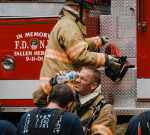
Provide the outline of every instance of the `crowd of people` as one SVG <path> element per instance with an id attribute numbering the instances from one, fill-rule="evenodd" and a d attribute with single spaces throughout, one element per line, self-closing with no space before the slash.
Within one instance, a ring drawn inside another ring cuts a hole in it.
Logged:
<path id="1" fill-rule="evenodd" d="M 14 134 L 21 135 L 68 135 L 113 135 L 117 122 L 117 118 L 116 113 L 111 104 L 107 102 L 104 96 L 101 92 L 101 75 L 100 70 L 96 69 L 102 66 L 109 67 L 115 70 L 119 68 L 120 64 L 118 63 L 118 59 L 112 56 L 105 53 L 101 53 L 97 52 L 98 49 L 109 41 L 109 38 L 104 36 L 100 36 L 89 38 L 85 38 L 86 34 L 86 20 L 88 16 L 89 18 L 90 11 L 97 13 L 99 13 L 98 9 L 93 4 L 97 1 L 91 0 L 66 0 L 65 5 L 60 12 L 60 16 L 59 20 L 51 32 L 47 47 L 45 53 L 43 64 L 40 74 L 40 88 L 33 93 L 33 102 L 37 108 L 26 113 L 22 116 L 18 124 L 17 128 L 9 122 L 2 120 L 0 122 L 0 135 L 16 135 Z M 137 117 L 131 123 L 127 129 L 125 135 L 141 135 L 142 130 L 138 131 L 139 125 L 139 118 Z M 58 84 L 57 79 L 58 76 L 65 76 L 70 71 L 78 71 L 79 73 L 72 80 L 66 81 L 61 84 Z M 134 128 L 135 130 L 131 132 Z"/>

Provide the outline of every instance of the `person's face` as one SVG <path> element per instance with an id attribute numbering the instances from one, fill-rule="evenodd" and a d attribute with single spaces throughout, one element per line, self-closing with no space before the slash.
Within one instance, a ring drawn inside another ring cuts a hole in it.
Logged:
<path id="1" fill-rule="evenodd" d="M 83 16 L 82 20 L 84 24 L 86 24 L 86 20 L 89 16 L 90 9 L 89 9 L 85 7 L 83 9 Z"/>
<path id="2" fill-rule="evenodd" d="M 92 76 L 92 72 L 91 71 L 87 69 L 83 69 L 83 71 L 82 69 L 78 75 L 77 79 L 75 81 L 75 92 L 76 92 L 83 96 L 86 95 L 90 94 L 94 89 L 93 87 L 93 83 L 91 82 Z"/>

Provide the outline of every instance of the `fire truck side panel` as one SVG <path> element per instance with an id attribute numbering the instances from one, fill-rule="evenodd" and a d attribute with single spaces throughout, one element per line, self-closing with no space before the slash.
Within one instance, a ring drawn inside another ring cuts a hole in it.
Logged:
<path id="1" fill-rule="evenodd" d="M 56 18 L 39 18 L 37 19 L 4 19 L 0 20 L 1 25 L 0 26 L 1 31 L 0 32 L 0 40 L 2 45 L 0 47 L 0 59 L 2 59 L 6 56 L 9 55 L 13 56 L 14 59 L 16 64 L 14 70 L 9 71 L 9 72 L 0 67 L 0 72 L 2 73 L 0 77 L 0 79 L 38 79 L 39 77 L 39 73 L 41 66 L 39 66 L 39 64 L 41 65 L 43 61 L 44 57 L 44 52 L 47 44 L 51 29 L 53 28 L 56 23 L 58 19 Z"/>
<path id="2" fill-rule="evenodd" d="M 150 2 L 149 0 L 143 0 L 145 1 L 141 1 L 141 5 L 138 5 L 141 7 L 141 11 L 138 11 L 141 13 L 141 17 L 140 17 L 141 22 L 137 22 L 140 23 L 141 23 L 141 29 L 138 28 L 138 24 L 137 25 L 137 59 L 138 57 L 137 65 L 138 69 L 137 67 L 137 78 L 150 78 L 150 69 L 149 71 L 150 63 L 150 37 L 149 39 L 150 35 L 150 26 L 149 28 L 150 22 L 150 10 L 149 6 Z M 146 22 L 146 26 L 144 28 L 144 26 Z M 146 31 L 143 30 L 146 29 Z M 138 10 L 140 10 L 139 8 Z"/>
<path id="3" fill-rule="evenodd" d="M 95 36 L 100 33 L 101 36 L 107 36 L 110 38 L 110 42 L 103 47 L 100 51 L 103 52 L 109 43 L 112 43 L 116 45 L 124 55 L 128 56 L 128 60 L 129 60 L 131 64 L 135 65 L 135 68 L 129 69 L 124 77 L 121 81 L 117 82 L 112 82 L 105 74 L 104 68 L 99 68 L 102 72 L 102 92 L 108 100 L 112 101 L 114 105 L 118 115 L 134 115 L 146 110 L 149 110 L 150 106 L 149 102 L 137 102 L 140 101 L 149 101 L 150 97 L 149 86 L 150 81 L 149 80 L 150 76 L 149 65 L 150 52 L 149 47 L 149 36 L 150 30 L 149 25 L 150 21 L 149 9 L 150 11 L 149 4 L 150 4 L 149 0 L 111 0 L 111 5 L 105 5 L 99 20 L 97 19 L 93 19 L 88 21 L 88 36 Z M 26 37 L 27 45 L 23 42 L 24 43 L 17 45 L 21 42 L 14 42 L 18 40 L 22 41 L 21 37 L 25 37 L 30 32 L 34 32 L 27 26 L 32 26 L 35 32 L 41 32 L 43 27 L 46 30 L 42 33 L 48 33 L 46 28 L 50 28 L 51 24 L 45 24 L 19 24 L 16 31 L 14 24 L 10 26 L 4 25 L 0 25 L 3 31 L 0 38 L 5 46 L 2 46 L 0 58 L 3 59 L 4 55 L 8 55 L 9 54 L 13 56 L 16 62 L 15 68 L 11 71 L 6 71 L 0 66 L 0 71 L 2 74 L 0 82 L 0 87 L 4 88 L 0 92 L 0 96 L 2 107 L 2 111 L 27 111 L 27 109 L 30 109 L 30 106 L 34 107 L 32 100 L 32 93 L 38 86 L 38 79 L 42 62 L 34 60 L 36 58 L 31 58 L 31 62 L 27 57 L 32 57 L 33 56 L 18 56 L 19 53 L 13 53 L 16 51 L 23 51 L 24 45 L 29 46 L 24 50 L 30 51 L 34 54 L 35 50 L 32 50 L 31 44 L 35 45 L 35 48 L 37 44 L 40 46 L 39 40 L 46 40 L 45 37 L 36 39 L 35 36 L 32 41 Z M 39 18 L 59 16 L 58 15 L 63 5 L 64 0 L 59 3 L 1 3 L 0 8 L 0 15 L 3 22 L 7 18 L 18 18 L 17 20 L 23 20 L 20 18 L 28 18 L 27 21 L 30 18 L 35 18 L 36 22 Z M 143 26 L 141 30 L 138 29 L 138 11 L 139 7 L 137 3 L 141 1 L 141 24 L 143 25 L 145 21 L 147 25 L 146 33 L 142 31 L 146 29 Z M 10 38 L 2 34 L 7 32 L 11 30 L 14 35 L 8 34 Z M 42 51 L 46 48 L 38 48 Z M 3 29 L 3 27 L 7 27 L 7 30 Z M 11 92 L 7 89 L 10 89 L 13 88 Z M 10 87 L 5 85 L 10 84 Z M 22 88 L 22 91 L 17 92 Z M 17 100 L 20 104 L 14 101 Z M 26 85 L 23 89 L 23 85 Z M 106 9 L 108 10 L 106 14 Z M 30 55 L 32 53 L 27 53 Z M 19 50 L 14 49 L 18 48 Z M 8 95 L 9 92 L 11 95 Z M 11 21 L 15 21 L 14 19 Z M 48 30 L 50 32 L 51 29 Z M 27 101 L 25 104 L 25 100 Z M 19 107 L 23 109 L 17 108 Z M 24 28 L 20 27 L 23 26 Z M 9 40 L 12 39 L 13 41 Z"/>
<path id="4" fill-rule="evenodd" d="M 150 69 L 149 71 L 150 63 L 150 37 L 150 16 L 150 10 L 149 6 L 150 2 L 149 0 L 144 0 L 146 1 L 139 1 L 137 11 L 138 14 L 137 19 L 137 95 L 138 101 L 150 101 L 150 93 L 149 89 L 150 85 Z"/>

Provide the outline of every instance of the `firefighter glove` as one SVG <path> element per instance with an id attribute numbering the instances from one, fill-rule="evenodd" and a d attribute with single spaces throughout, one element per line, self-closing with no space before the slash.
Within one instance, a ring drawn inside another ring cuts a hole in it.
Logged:
<path id="1" fill-rule="evenodd" d="M 56 78 L 58 76 L 54 76 L 56 77 L 50 79 L 49 82 L 52 87 L 56 85 L 57 83 L 58 85 Z"/>
<path id="2" fill-rule="evenodd" d="M 106 55 L 106 62 L 105 66 L 110 67 L 116 68 L 120 68 L 121 65 L 118 63 L 119 61 L 117 58 L 113 57 L 110 55 Z"/>

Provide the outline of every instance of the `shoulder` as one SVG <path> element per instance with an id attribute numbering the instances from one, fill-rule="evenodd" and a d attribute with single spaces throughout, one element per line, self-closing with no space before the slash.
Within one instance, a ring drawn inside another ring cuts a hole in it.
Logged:
<path id="1" fill-rule="evenodd" d="M 1 128 L 0 133 L 1 134 L 14 135 L 15 135 L 16 131 L 16 127 L 10 122 L 6 120 L 0 120 L 0 130 Z"/>
<path id="2" fill-rule="evenodd" d="M 80 121 L 79 117 L 77 115 L 70 112 L 64 112 L 63 116 L 63 120 L 64 118 L 65 122 L 74 123 L 74 121 L 78 121 L 79 120 Z"/>
<path id="3" fill-rule="evenodd" d="M 6 120 L 0 120 L 0 127 L 5 127 L 5 128 L 9 126 L 13 126 L 14 128 L 14 125 L 10 122 Z"/>
<path id="4" fill-rule="evenodd" d="M 113 106 L 111 104 L 107 103 L 107 105 L 106 103 L 102 109 L 103 110 L 108 111 L 106 110 L 110 111 L 108 110 L 113 110 L 114 112 Z"/>
<path id="5" fill-rule="evenodd" d="M 125 132 L 125 135 L 134 135 L 138 134 L 138 128 L 139 120 L 139 116 L 135 116 L 137 117 L 133 117 L 130 122 Z"/>
<path id="6" fill-rule="evenodd" d="M 23 114 L 20 120 L 20 122 L 26 121 L 24 120 L 27 119 L 29 116 L 30 118 L 31 112 L 34 110 L 29 110 L 31 111 L 24 113 L 26 114 Z"/>
<path id="7" fill-rule="evenodd" d="M 60 22 L 64 25 L 69 25 L 67 24 L 77 26 L 76 22 L 71 19 L 67 16 L 64 16 L 64 18 L 63 16 L 61 20 L 60 18 Z"/>
<path id="8" fill-rule="evenodd" d="M 139 119 L 140 121 L 139 116 L 136 116 L 132 118 L 129 124 L 130 127 L 134 126 L 138 126 L 139 121 Z"/>
<path id="9" fill-rule="evenodd" d="M 79 31 L 79 28 L 75 21 L 72 20 L 68 17 L 67 16 L 63 17 L 63 18 L 59 20 L 58 25 L 61 29 L 62 30 L 69 30 L 67 31 L 72 30 L 69 32 L 75 31 Z"/>
<path id="10" fill-rule="evenodd" d="M 65 118 L 70 118 L 70 117 L 74 118 L 78 117 L 78 116 L 70 112 L 64 112 L 63 116 L 67 117 Z"/>

